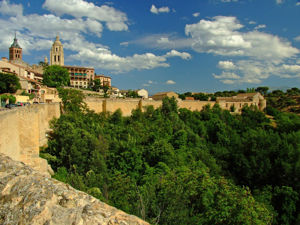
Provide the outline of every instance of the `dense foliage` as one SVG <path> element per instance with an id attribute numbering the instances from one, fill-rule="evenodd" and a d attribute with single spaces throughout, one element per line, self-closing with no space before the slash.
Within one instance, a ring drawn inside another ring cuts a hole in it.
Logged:
<path id="1" fill-rule="evenodd" d="M 8 94 L 10 95 L 6 94 L 2 94 L 1 96 L 0 94 L 0 103 L 4 105 L 5 105 L 8 99 L 9 103 L 10 104 L 14 104 L 16 101 L 16 97 L 12 95 Z"/>
<path id="2" fill-rule="evenodd" d="M 19 89 L 21 89 L 21 84 L 20 86 L 19 78 L 15 75 L 3 73 L 0 73 L 0 94 L 3 93 L 14 93 Z"/>
<path id="3" fill-rule="evenodd" d="M 53 66 L 48 66 L 44 68 L 43 79 L 43 84 L 44 84 L 50 87 L 55 87 L 68 86 L 70 83 L 70 77 L 67 69 L 57 65 L 51 65 Z"/>
<path id="4" fill-rule="evenodd" d="M 195 101 L 196 100 L 205 101 L 212 100 L 210 101 L 215 101 L 217 97 L 229 97 L 234 96 L 240 93 L 247 93 L 260 92 L 263 96 L 266 92 L 267 94 L 268 87 L 260 87 L 256 88 L 247 88 L 247 90 L 229 91 L 218 91 L 214 93 L 198 93 L 186 92 L 182 94 L 179 94 L 179 98 L 180 98 L 185 101 L 186 97 L 193 97 Z"/>
<path id="5" fill-rule="evenodd" d="M 292 88 L 285 91 L 286 92 L 279 90 L 275 90 L 271 92 L 266 95 L 268 101 L 268 105 L 279 110 L 294 112 L 295 113 L 300 114 L 300 89 L 296 88 Z"/>
<path id="6" fill-rule="evenodd" d="M 92 195 L 129 213 L 134 214 L 154 224 L 294 224 L 300 220 L 299 208 L 300 180 L 300 122 L 299 117 L 273 110 L 274 120 L 272 124 L 265 114 L 254 108 L 244 108 L 241 115 L 231 115 L 229 111 L 222 110 L 216 105 L 212 108 L 207 106 L 201 112 L 178 109 L 175 99 L 164 99 L 162 107 L 155 110 L 152 106 L 146 108 L 144 113 L 139 110 L 132 111 L 132 117 L 123 117 L 120 109 L 112 114 L 97 114 L 82 106 L 80 93 L 67 94 L 65 89 L 64 112 L 60 118 L 52 121 L 53 131 L 50 136 L 48 147 L 42 154 L 49 161 L 56 172 L 54 177 Z M 71 101 L 75 106 L 71 107 L 67 106 Z"/>

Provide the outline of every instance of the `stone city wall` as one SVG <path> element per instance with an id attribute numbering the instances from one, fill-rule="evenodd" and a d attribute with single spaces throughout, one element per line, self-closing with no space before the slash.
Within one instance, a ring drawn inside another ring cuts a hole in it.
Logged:
<path id="1" fill-rule="evenodd" d="M 188 109 L 192 111 L 200 111 L 202 110 L 204 106 L 209 104 L 211 107 L 215 105 L 216 102 L 214 101 L 198 101 L 188 100 L 184 100 L 182 101 L 178 101 L 178 107 L 180 108 L 184 108 Z"/>
<path id="2" fill-rule="evenodd" d="M 132 111 L 132 110 L 140 108 L 142 110 L 144 110 L 146 106 L 152 105 L 155 109 L 161 106 L 162 106 L 162 100 L 154 100 L 132 99 L 109 99 L 90 97 L 86 97 L 85 101 L 90 109 L 95 111 L 96 113 L 105 112 L 113 112 L 119 109 L 122 111 L 123 116 L 130 116 Z M 192 111 L 197 111 L 195 110 L 201 111 L 205 105 L 209 104 L 212 106 L 216 103 L 213 101 L 200 101 L 182 100 L 178 100 L 178 107 L 181 108 L 186 108 Z"/>
<path id="3" fill-rule="evenodd" d="M 0 126 L 1 130 L 0 135 L 0 153 L 3 153 L 15 160 L 24 162 L 34 168 L 44 172 L 47 172 L 49 168 L 47 162 L 43 159 L 39 158 L 39 147 L 47 144 L 47 139 L 46 134 L 49 129 L 49 121 L 55 117 L 59 119 L 60 113 L 60 108 L 59 103 L 52 103 L 50 104 L 42 104 L 23 107 L 18 107 L 14 109 L 0 111 Z M 93 110 L 97 113 L 104 112 L 113 112 L 120 108 L 124 116 L 130 116 L 132 111 L 133 110 L 139 108 L 144 110 L 146 106 L 152 105 L 156 109 L 162 105 L 162 101 L 135 99 L 115 99 L 87 98 L 86 102 L 89 108 Z M 209 104 L 214 105 L 215 102 L 191 101 L 183 101 L 179 100 L 178 103 L 179 108 L 186 108 L 193 111 L 196 110 L 200 111 L 205 105 Z"/>
<path id="4" fill-rule="evenodd" d="M 0 135 L 0 152 L 10 157 L 15 160 L 24 162 L 26 164 L 42 172 L 47 172 L 49 168 L 46 160 L 39 158 L 39 147 L 45 145 L 47 142 L 46 134 L 49 129 L 49 121 L 55 117 L 59 119 L 60 113 L 60 108 L 58 103 L 51 104 L 43 104 L 20 107 L 8 110 L 0 111 L 0 126 L 1 130 Z"/>

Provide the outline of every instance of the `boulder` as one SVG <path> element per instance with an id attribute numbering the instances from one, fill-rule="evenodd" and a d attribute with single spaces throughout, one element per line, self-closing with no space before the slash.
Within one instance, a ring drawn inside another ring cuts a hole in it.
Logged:
<path id="1" fill-rule="evenodd" d="M 82 225 L 91 225 L 95 224 L 100 225 L 144 225 L 149 224 L 135 216 L 126 214 L 122 211 L 110 206 L 87 194 L 80 191 L 76 190 L 67 184 L 60 182 L 45 175 L 33 169 L 21 162 L 14 161 L 7 156 L 0 154 L 0 225 L 20 224 L 29 225 Z"/>

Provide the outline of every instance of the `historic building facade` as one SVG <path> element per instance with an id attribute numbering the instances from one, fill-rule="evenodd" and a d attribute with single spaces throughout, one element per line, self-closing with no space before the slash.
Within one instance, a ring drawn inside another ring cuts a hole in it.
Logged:
<path id="1" fill-rule="evenodd" d="M 62 66 L 68 70 L 70 77 L 70 86 L 78 88 L 86 88 L 93 82 L 95 74 L 94 72 L 94 68 L 85 67 L 75 66 Z"/>
<path id="2" fill-rule="evenodd" d="M 103 75 L 95 75 L 94 79 L 96 80 L 96 79 L 100 80 L 100 84 L 103 86 L 106 86 L 111 87 L 111 77 Z"/>
<path id="3" fill-rule="evenodd" d="M 3 57 L 0 61 L 0 72 L 4 73 L 13 74 L 19 77 L 20 81 L 21 87 L 24 90 L 28 93 L 35 93 L 36 95 L 37 96 L 42 85 L 41 83 L 43 78 L 42 76 L 42 72 L 36 70 L 31 66 L 27 63 L 23 61 L 22 52 L 22 48 L 21 48 L 15 35 L 13 42 L 9 48 L 9 59 L 5 58 L 7 57 Z"/>
<path id="4" fill-rule="evenodd" d="M 261 94 L 257 92 L 258 93 L 241 93 L 235 96 L 229 97 L 219 97 L 216 99 L 216 103 L 218 103 L 222 109 L 225 109 L 236 112 L 241 112 L 242 108 L 245 106 L 256 106 L 259 110 L 263 111 L 266 107 L 266 100 Z"/>
<path id="5" fill-rule="evenodd" d="M 99 79 L 102 85 L 106 85 L 110 87 L 111 87 L 111 78 L 103 75 L 95 76 L 95 72 L 94 68 L 90 67 L 74 66 L 68 65 L 64 65 L 64 55 L 63 46 L 59 39 L 58 35 L 55 40 L 50 51 L 50 65 L 59 65 L 67 69 L 69 73 L 70 77 L 70 86 L 78 88 L 87 88 L 92 84 L 94 79 Z"/>

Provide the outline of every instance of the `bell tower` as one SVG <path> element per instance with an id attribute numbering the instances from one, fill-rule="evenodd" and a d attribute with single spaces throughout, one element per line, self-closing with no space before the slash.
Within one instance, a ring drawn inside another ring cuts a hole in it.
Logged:
<path id="1" fill-rule="evenodd" d="M 59 36 L 56 36 L 56 40 L 54 42 L 50 51 L 50 65 L 57 65 L 64 66 L 64 57 L 63 46 L 61 42 L 59 40 Z"/>
<path id="2" fill-rule="evenodd" d="M 9 61 L 22 61 L 22 49 L 19 45 L 16 37 L 16 33 L 15 32 L 15 37 L 13 42 L 9 49 Z"/>

